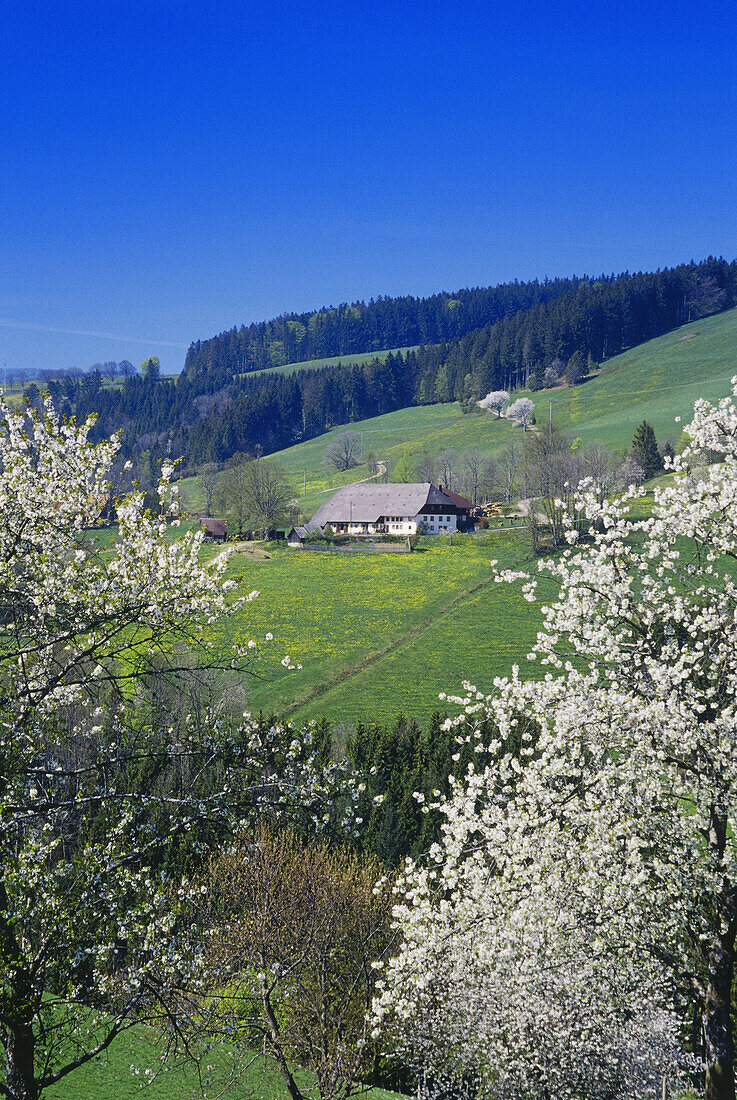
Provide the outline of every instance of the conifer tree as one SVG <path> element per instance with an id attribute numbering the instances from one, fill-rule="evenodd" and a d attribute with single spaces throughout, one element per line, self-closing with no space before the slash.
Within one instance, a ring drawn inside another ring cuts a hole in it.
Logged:
<path id="1" fill-rule="evenodd" d="M 651 425 L 645 419 L 638 428 L 633 439 L 631 452 L 632 456 L 644 470 L 646 480 L 663 471 L 663 462 L 658 447 L 654 431 Z"/>

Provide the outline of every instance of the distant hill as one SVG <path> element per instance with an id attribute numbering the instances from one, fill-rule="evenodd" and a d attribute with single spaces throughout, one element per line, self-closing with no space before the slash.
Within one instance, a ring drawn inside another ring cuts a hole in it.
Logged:
<path id="1" fill-rule="evenodd" d="M 361 365 L 374 360 L 383 362 L 389 354 L 405 354 L 411 351 L 415 351 L 417 346 L 410 346 L 406 347 L 395 348 L 382 351 L 357 353 L 320 358 L 285 364 L 280 366 L 265 368 L 249 372 L 251 377 L 282 375 L 290 375 L 303 370 L 319 370 L 324 368 L 338 366 L 347 368 L 352 366 Z"/>
<path id="2" fill-rule="evenodd" d="M 426 298 L 407 296 L 378 298 L 367 303 L 360 301 L 298 314 L 287 314 L 272 320 L 238 327 L 192 344 L 187 352 L 185 374 L 228 372 L 233 375 L 327 357 L 346 358 L 363 353 L 375 353 L 393 348 L 453 341 L 472 330 L 564 295 L 587 281 L 575 277 L 569 278 L 501 284 L 491 287 L 441 292 Z"/>
<path id="3" fill-rule="evenodd" d="M 546 422 L 552 408 L 553 421 L 586 444 L 595 441 L 616 449 L 628 449 L 638 424 L 645 418 L 653 425 L 659 442 L 679 435 L 699 397 L 715 401 L 728 392 L 732 375 L 737 374 L 737 308 L 681 327 L 611 359 L 597 375 L 576 386 L 563 386 L 539 392 L 524 391 L 535 402 L 537 422 Z M 415 464 L 425 454 L 435 455 L 446 449 L 461 451 L 476 449 L 494 456 L 511 440 L 521 441 L 521 432 L 506 420 L 479 411 L 464 413 L 458 402 L 404 408 L 390 413 L 335 427 L 329 432 L 274 453 L 272 458 L 282 464 L 299 491 L 304 514 L 309 517 L 331 488 L 370 476 L 366 462 L 345 473 L 329 472 L 322 461 L 325 448 L 336 434 L 347 429 L 362 433 L 364 460 L 371 454 L 391 465 L 404 458 Z M 196 479 L 190 478 L 182 483 L 194 506 L 200 502 Z"/>
<path id="4" fill-rule="evenodd" d="M 471 329 L 455 339 L 409 346 L 411 341 L 392 339 L 387 346 L 401 351 L 339 350 L 339 359 L 302 359 L 260 371 L 244 360 L 241 344 L 250 330 L 237 330 L 208 342 L 175 381 L 140 376 L 127 379 L 120 388 L 106 387 L 93 376 L 48 383 L 60 412 L 82 419 L 96 412 L 95 438 L 122 431 L 124 456 L 133 458 L 139 478 L 147 487 L 165 455 L 183 456 L 191 470 L 210 462 L 223 463 L 236 453 L 269 454 L 316 437 L 339 424 L 364 420 L 406 409 L 458 402 L 465 410 L 473 410 L 479 398 L 493 388 L 519 392 L 555 393 L 562 378 L 579 382 L 618 355 L 675 330 L 682 322 L 719 314 L 737 305 L 737 262 L 712 259 L 650 273 L 625 274 L 594 280 L 564 280 L 554 284 L 512 284 L 489 291 L 469 291 L 467 299 L 441 295 L 432 300 L 438 319 L 450 312 L 466 318 L 459 330 L 483 314 L 479 302 L 507 310 L 502 319 Z M 394 310 L 395 320 L 406 300 L 384 299 L 366 309 Z M 527 293 L 548 298 L 522 309 Z M 444 329 L 440 327 L 425 326 L 424 335 Z M 410 316 L 421 300 L 410 300 Z"/>
<path id="5" fill-rule="evenodd" d="M 462 360 L 487 355 L 490 349 L 505 361 L 508 384 L 517 385 L 538 368 L 541 374 L 555 357 L 566 359 L 578 348 L 600 360 L 692 319 L 737 304 L 737 265 L 711 257 L 704 261 L 653 272 L 511 283 L 435 294 L 429 298 L 395 297 L 342 305 L 238 327 L 190 345 L 183 370 L 189 376 L 206 374 L 232 377 L 291 364 L 368 355 L 398 347 L 457 344 Z M 534 323 L 524 322 L 524 345 L 514 346 L 519 326 L 505 332 L 502 323 L 526 313 Z M 492 331 L 497 333 L 513 346 L 495 348 Z"/>
<path id="6" fill-rule="evenodd" d="M 323 365 L 320 370 L 303 369 L 285 376 L 274 371 L 229 375 L 225 367 L 182 375 L 181 385 L 217 387 L 223 401 L 190 427 L 185 451 L 194 466 L 210 461 L 225 461 L 234 451 L 272 453 L 293 442 L 314 437 L 336 424 L 360 420 L 404 408 L 458 401 L 468 409 L 491 389 L 548 391 L 563 379 L 579 381 L 617 354 L 671 331 L 695 315 L 717 314 L 737 304 L 737 263 L 709 260 L 661 272 L 619 276 L 579 284 L 559 297 L 509 315 L 500 321 L 475 329 L 451 343 L 421 345 L 403 355 L 390 353 L 363 363 Z"/>

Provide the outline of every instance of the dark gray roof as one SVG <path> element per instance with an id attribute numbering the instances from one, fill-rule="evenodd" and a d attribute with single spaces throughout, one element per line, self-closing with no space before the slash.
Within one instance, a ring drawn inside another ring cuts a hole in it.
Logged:
<path id="1" fill-rule="evenodd" d="M 431 483 L 404 483 L 364 484 L 359 483 L 342 487 L 318 508 L 311 521 L 322 526 L 331 523 L 346 523 L 350 522 L 369 523 L 375 522 L 382 516 L 397 515 L 414 517 L 428 507 L 444 509 L 453 507 L 450 501 Z"/>
<path id="2" fill-rule="evenodd" d="M 227 519 L 211 517 L 205 517 L 201 519 L 201 527 L 208 533 L 213 536 L 223 538 L 227 537 Z"/>
<path id="3" fill-rule="evenodd" d="M 448 498 L 453 505 L 460 511 L 468 511 L 474 507 L 473 502 L 459 494 L 451 490 L 441 486 L 440 491 L 443 495 Z"/>
<path id="4" fill-rule="evenodd" d="M 301 541 L 310 534 L 317 532 L 323 533 L 319 525 L 309 521 L 307 524 L 293 527 L 287 534 L 287 539 L 294 533 Z"/>

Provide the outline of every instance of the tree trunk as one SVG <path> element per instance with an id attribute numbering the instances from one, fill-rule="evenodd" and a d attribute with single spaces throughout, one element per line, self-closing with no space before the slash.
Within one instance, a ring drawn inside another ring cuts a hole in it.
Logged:
<path id="1" fill-rule="evenodd" d="M 716 926 L 709 956 L 708 984 L 703 1012 L 706 1081 L 705 1090 L 706 1100 L 735 1100 L 734 1045 L 731 1015 L 731 994 L 734 971 L 734 950 L 737 931 L 737 890 L 732 882 L 725 881 L 717 901 Z M 714 808 L 708 836 L 709 846 L 713 855 L 721 863 L 726 846 L 727 836 L 727 817 L 721 809 Z"/>
<path id="2" fill-rule="evenodd" d="M 6 1063 L 6 1091 L 15 1100 L 37 1100 L 38 1094 L 35 1076 L 35 1038 L 33 1029 L 34 1009 L 34 992 L 30 975 L 9 915 L 9 901 L 4 882 L 0 880 L 0 955 L 7 973 L 8 1006 L 5 1011 L 8 1021 L 3 1028 Z"/>
<path id="3" fill-rule="evenodd" d="M 264 976 L 261 983 L 262 1000 L 270 1034 L 272 1055 L 277 1064 L 287 1089 L 292 1100 L 305 1100 L 290 1069 L 282 1046 L 278 1022 L 271 1003 L 268 982 Z M 261 965 L 266 968 L 265 961 L 262 956 Z"/>
<path id="4" fill-rule="evenodd" d="M 706 1100 L 735 1100 L 734 1057 L 733 1031 L 730 1010 L 730 995 L 734 966 L 733 953 L 734 931 L 728 938 L 718 933 L 712 946 L 709 968 L 709 982 L 704 1010 L 704 1029 L 706 1072 L 706 1083 L 705 1094 Z"/>
<path id="5" fill-rule="evenodd" d="M 34 1069 L 35 1039 L 33 1029 L 33 998 L 31 986 L 26 970 L 15 971 L 10 983 L 11 1007 L 11 1021 L 7 1028 L 6 1050 L 7 1072 L 6 1086 L 13 1100 L 37 1100 L 38 1095 Z"/>

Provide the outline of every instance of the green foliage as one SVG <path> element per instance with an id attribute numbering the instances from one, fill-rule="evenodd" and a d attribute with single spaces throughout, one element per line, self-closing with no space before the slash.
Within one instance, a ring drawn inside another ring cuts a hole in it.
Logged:
<path id="1" fill-rule="evenodd" d="M 149 380 L 158 379 L 160 372 L 160 361 L 158 356 L 150 356 L 143 361 L 140 365 L 139 370 L 142 376 Z"/>
<path id="2" fill-rule="evenodd" d="M 588 373 L 588 364 L 581 351 L 576 350 L 567 362 L 565 370 L 565 379 L 570 385 L 574 385 L 583 381 Z"/>
<path id="3" fill-rule="evenodd" d="M 401 714 L 389 725 L 359 723 L 347 746 L 350 758 L 365 778 L 366 788 L 359 801 L 358 812 L 363 819 L 359 844 L 362 849 L 375 854 L 388 866 L 397 866 L 405 856 L 416 856 L 426 851 L 439 835 L 440 817 L 436 812 L 424 813 L 421 801 L 414 797 L 417 792 L 426 801 L 432 801 L 437 790 L 446 796 L 450 790 L 448 776 L 462 777 L 472 759 L 478 767 L 484 763 L 471 744 L 457 745 L 458 729 L 450 731 L 444 728 L 444 714 L 434 711 L 424 731 L 414 720 Z M 491 732 L 488 722 L 484 732 Z"/>
<path id="4" fill-rule="evenodd" d="M 414 476 L 415 466 L 411 459 L 406 453 L 399 457 L 392 470 L 392 480 L 396 482 L 411 482 Z"/>
<path id="5" fill-rule="evenodd" d="M 634 436 L 631 450 L 632 456 L 638 463 L 644 472 L 645 479 L 649 479 L 663 470 L 663 462 L 658 447 L 653 427 L 644 419 L 637 429 Z"/>

